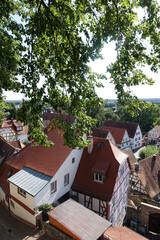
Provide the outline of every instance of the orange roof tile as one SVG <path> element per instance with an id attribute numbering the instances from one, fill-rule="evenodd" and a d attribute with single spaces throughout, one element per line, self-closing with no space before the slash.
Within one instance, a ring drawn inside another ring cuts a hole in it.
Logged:
<path id="1" fill-rule="evenodd" d="M 51 131 L 47 133 L 48 139 L 54 142 L 54 146 L 50 147 L 44 147 L 40 145 L 36 146 L 32 146 L 32 144 L 30 144 L 24 148 L 17 154 L 6 162 L 13 167 L 19 170 L 20 170 L 25 166 L 50 176 L 53 176 L 57 171 L 63 163 L 68 156 L 72 150 L 72 149 L 67 146 L 64 146 L 63 137 L 59 134 L 57 128 L 55 131 Z"/>
<path id="2" fill-rule="evenodd" d="M 126 129 L 130 138 L 133 138 L 137 129 L 137 128 L 139 124 L 137 123 L 122 122 L 118 122 L 110 120 L 108 122 L 107 120 L 104 124 L 104 126 L 119 128 L 121 128 Z"/>
<path id="3" fill-rule="evenodd" d="M 160 171 L 160 155 L 157 155 L 155 160 L 154 161 L 153 156 L 151 156 L 145 159 L 139 161 L 140 169 L 141 170 L 137 171 L 137 174 L 142 183 L 142 184 L 145 188 L 148 193 L 148 195 L 152 198 L 154 198 L 160 191 L 160 176 L 158 175 L 158 171 Z"/>
<path id="4" fill-rule="evenodd" d="M 91 154 L 88 154 L 88 152 L 87 148 L 85 148 L 83 153 L 74 182 L 71 188 L 75 191 L 81 192 L 88 195 L 93 196 L 99 199 L 104 200 L 110 201 L 110 200 L 112 196 L 117 176 L 118 172 L 119 166 L 127 157 L 127 155 L 125 154 L 115 146 L 109 141 L 107 139 L 99 138 L 95 138 L 94 136 L 93 141 L 93 150 Z M 105 184 L 101 184 L 93 181 L 93 173 L 95 172 L 103 175 L 104 174 L 106 175 L 106 179 L 104 183 Z M 100 145 L 98 144 L 101 143 Z"/>
<path id="5" fill-rule="evenodd" d="M 122 140 L 124 136 L 126 129 L 118 128 L 104 126 L 103 129 L 110 131 L 115 140 L 117 144 L 121 144 L 122 142 Z"/>

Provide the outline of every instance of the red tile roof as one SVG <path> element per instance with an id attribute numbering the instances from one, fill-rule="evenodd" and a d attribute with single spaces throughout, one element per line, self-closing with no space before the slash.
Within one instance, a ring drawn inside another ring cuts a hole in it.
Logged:
<path id="1" fill-rule="evenodd" d="M 139 124 L 137 123 L 120 122 L 113 121 L 109 120 L 111 121 L 106 121 L 104 124 L 104 126 L 119 128 L 121 128 L 126 129 L 130 138 L 133 138 L 137 129 L 137 128 Z"/>
<path id="2" fill-rule="evenodd" d="M 20 170 L 25 166 L 50 176 L 53 176 L 57 171 L 63 163 L 68 156 L 72 150 L 72 149 L 67 146 L 64 146 L 63 139 L 63 138 L 59 133 L 58 135 L 59 130 L 56 129 L 55 131 L 51 131 L 47 133 L 48 137 L 48 139 L 54 142 L 54 146 L 50 147 L 44 147 L 40 145 L 36 146 L 33 146 L 30 144 L 24 148 L 17 154 L 13 157 L 7 161 L 7 164 L 15 168 L 16 169 Z"/>
<path id="3" fill-rule="evenodd" d="M 93 150 L 91 154 L 88 154 L 88 151 L 86 147 L 84 150 L 74 182 L 72 186 L 73 191 L 81 192 L 88 195 L 93 196 L 99 199 L 103 200 L 110 201 L 110 200 L 112 196 L 116 180 L 120 164 L 127 158 L 127 155 L 126 155 L 109 141 L 107 139 L 99 138 L 95 138 L 94 136 L 93 141 Z M 93 181 L 93 174 L 94 172 L 104 174 L 106 174 L 106 179 L 104 183 L 105 184 L 98 183 Z M 98 144 L 101 143 L 100 145 Z"/>
<path id="4" fill-rule="evenodd" d="M 125 133 L 126 129 L 117 128 L 104 126 L 103 129 L 110 131 L 115 140 L 115 141 L 117 144 L 121 144 Z"/>
<path id="5" fill-rule="evenodd" d="M 144 237 L 128 228 L 123 226 L 124 227 L 120 226 L 122 227 L 109 227 L 105 233 L 104 235 L 110 240 L 110 239 L 113 240 L 121 240 L 119 239 L 128 240 L 144 240 L 148 239 Z"/>
<path id="6" fill-rule="evenodd" d="M 155 161 L 153 157 L 154 156 L 151 156 L 145 159 L 139 161 L 140 169 L 137 173 L 138 176 L 141 181 L 142 184 L 145 188 L 148 193 L 148 195 L 152 198 L 154 198 L 160 191 L 160 174 L 158 177 L 158 171 L 160 171 L 160 155 L 157 155 Z"/>
<path id="7" fill-rule="evenodd" d="M 93 127 L 91 128 L 92 134 L 90 134 L 94 137 L 107 138 L 107 137 L 109 133 L 109 131 L 103 128 L 99 128 Z"/>
<path id="8" fill-rule="evenodd" d="M 4 121 L 0 127 L 1 129 L 4 128 L 12 128 L 16 133 L 16 134 L 20 135 L 21 134 L 27 134 L 28 132 L 28 126 L 24 126 L 24 124 L 19 121 L 15 120 L 7 120 L 5 121 Z M 23 126 L 23 130 L 21 131 L 17 131 L 17 130 L 16 128 L 20 126 Z"/>

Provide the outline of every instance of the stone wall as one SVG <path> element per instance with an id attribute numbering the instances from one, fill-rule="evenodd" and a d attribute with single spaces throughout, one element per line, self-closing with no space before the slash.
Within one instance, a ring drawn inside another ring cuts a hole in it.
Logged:
<path id="1" fill-rule="evenodd" d="M 132 223 L 130 222 L 134 219 L 135 220 L 136 218 L 139 225 L 140 226 L 142 226 L 146 228 L 146 230 L 148 230 L 149 222 L 149 218 L 150 214 L 152 214 L 156 213 L 160 214 L 160 208 L 153 205 L 152 205 L 145 203 L 141 202 L 140 206 L 139 207 L 135 207 L 127 206 L 127 223 Z"/>
<path id="2" fill-rule="evenodd" d="M 150 214 L 156 213 L 160 214 L 160 208 L 146 203 L 141 203 L 140 210 L 142 211 L 140 211 L 141 213 L 139 218 L 139 222 L 140 221 L 142 226 L 147 226 L 147 230 L 148 229 L 149 217 Z"/>
<path id="3" fill-rule="evenodd" d="M 69 240 L 74 239 L 70 237 L 56 228 L 52 225 L 49 224 L 49 221 L 48 221 L 43 223 L 44 225 L 44 229 L 48 236 L 49 235 L 52 239 L 57 240 Z"/>

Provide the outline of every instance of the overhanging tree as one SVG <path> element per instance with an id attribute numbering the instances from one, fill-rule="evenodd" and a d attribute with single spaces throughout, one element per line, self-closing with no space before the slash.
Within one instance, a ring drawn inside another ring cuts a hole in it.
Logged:
<path id="1" fill-rule="evenodd" d="M 12 50 L 6 47 L 4 51 L 7 57 L 5 61 L 9 61 L 9 56 L 8 51 L 14 50 L 14 54 L 10 55 L 15 59 L 10 59 L 13 64 L 9 71 L 4 71 L 8 78 L 7 85 L 4 83 L 4 79 L 0 79 L 0 83 L 3 89 L 11 89 L 18 90 L 31 100 L 24 103 L 18 118 L 26 123 L 32 123 L 32 130 L 35 141 L 44 142 L 44 138 L 39 130 L 40 124 L 40 112 L 42 111 L 44 103 L 50 104 L 57 110 L 62 109 L 68 113 L 76 116 L 76 123 L 72 125 L 59 120 L 58 125 L 63 130 L 65 142 L 72 147 L 83 146 L 85 142 L 82 136 L 89 131 L 91 125 L 96 123 L 88 115 L 92 106 L 100 106 L 102 102 L 95 92 L 95 86 L 100 86 L 99 79 L 105 79 L 105 75 L 100 75 L 92 72 L 88 65 L 90 61 L 101 57 L 100 52 L 104 44 L 110 41 L 116 41 L 117 60 L 107 68 L 111 75 L 111 81 L 115 84 L 115 88 L 120 104 L 128 104 L 128 111 L 135 112 L 136 108 L 144 108 L 147 103 L 139 101 L 132 93 L 128 87 L 142 83 L 152 84 L 153 80 L 149 78 L 143 73 L 141 67 L 148 63 L 152 71 L 158 71 L 160 55 L 159 42 L 159 28 L 160 24 L 159 15 L 159 7 L 156 1 L 140 0 L 77 0 L 73 1 L 67 0 L 16 0 L 4 0 L 5 12 L 1 11 L 1 20 L 0 25 L 2 34 L 9 34 L 10 43 L 4 40 L 4 44 L 13 46 Z M 14 22 L 11 18 L 14 10 L 24 21 L 23 25 Z M 137 22 L 137 8 L 141 8 L 144 13 L 144 17 Z M 18 74 L 22 76 L 22 81 L 18 82 L 16 78 Z M 0 59 L 2 74 L 4 69 L 2 63 L 2 59 Z M 146 40 L 150 46 L 150 51 L 146 46 Z M 5 26 L 5 22 L 10 22 L 13 24 Z M 23 44 L 21 35 L 23 35 L 24 42 Z"/>

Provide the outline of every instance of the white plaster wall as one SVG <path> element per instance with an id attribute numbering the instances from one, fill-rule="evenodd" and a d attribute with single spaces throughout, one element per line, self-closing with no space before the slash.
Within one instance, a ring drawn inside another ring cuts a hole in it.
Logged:
<path id="1" fill-rule="evenodd" d="M 112 220 L 112 225 L 116 227 L 121 218 L 125 208 L 127 204 L 127 193 L 129 181 L 129 167 L 127 161 L 125 160 L 121 166 L 120 166 L 116 182 L 114 189 L 114 192 L 110 202 L 109 203 L 110 208 L 109 210 L 110 214 L 109 216 L 109 220 Z M 125 170 L 122 176 L 120 178 L 120 171 L 121 167 L 124 167 Z M 115 198 L 115 204 L 113 207 L 113 198 Z"/>
<path id="2" fill-rule="evenodd" d="M 84 205 L 84 194 L 79 193 L 78 195 L 78 199 L 80 204 Z"/>
<path id="3" fill-rule="evenodd" d="M 33 210 L 34 210 L 35 206 L 35 202 L 34 197 L 30 195 L 27 193 L 26 192 L 26 197 L 25 197 L 18 193 L 18 187 L 15 185 L 11 183 L 9 183 L 10 189 L 10 194 L 20 201 L 28 207 Z"/>
<path id="4" fill-rule="evenodd" d="M 36 225 L 36 217 L 30 213 L 26 210 L 20 205 L 12 199 L 9 200 L 12 201 L 14 204 L 14 209 L 10 203 L 10 209 L 13 213 L 13 214 L 22 219 L 34 225 Z"/>
<path id="5" fill-rule="evenodd" d="M 97 212 L 99 212 L 99 200 L 94 198 L 93 199 L 93 210 Z M 106 204 L 106 203 L 105 202 L 105 204 Z"/>
<path id="6" fill-rule="evenodd" d="M 20 140 L 22 142 L 26 141 L 28 138 L 27 134 L 20 134 L 22 135 L 17 135 L 17 140 Z"/>
<path id="7" fill-rule="evenodd" d="M 69 154 L 65 161 L 54 176 L 53 177 L 51 181 L 47 184 L 45 188 L 35 196 L 35 202 L 36 206 L 39 206 L 44 203 L 48 203 L 51 204 L 57 200 L 70 190 L 71 186 L 73 183 L 82 154 L 83 150 L 75 149 Z M 50 188 L 50 184 L 55 181 L 57 181 L 57 191 L 52 194 L 51 193 Z M 64 175 L 68 174 L 69 172 L 69 184 L 65 186 L 64 185 Z M 75 158 L 75 162 L 73 164 L 72 162 L 72 158 Z"/>
<path id="8" fill-rule="evenodd" d="M 116 145 L 115 140 L 110 132 L 109 131 L 107 138 L 105 139 L 107 139 L 113 143 L 115 146 L 115 143 Z"/>
<path id="9" fill-rule="evenodd" d="M 138 125 L 134 138 L 133 139 L 133 143 L 132 148 L 133 150 L 142 146 L 142 133 L 140 128 Z M 139 132 L 140 132 L 140 134 L 136 134 Z M 141 139 L 138 139 L 139 138 Z"/>
<path id="10" fill-rule="evenodd" d="M 125 131 L 125 133 L 123 137 L 122 141 L 123 147 L 121 144 L 121 149 L 124 149 L 130 147 L 130 141 L 127 131 Z"/>

